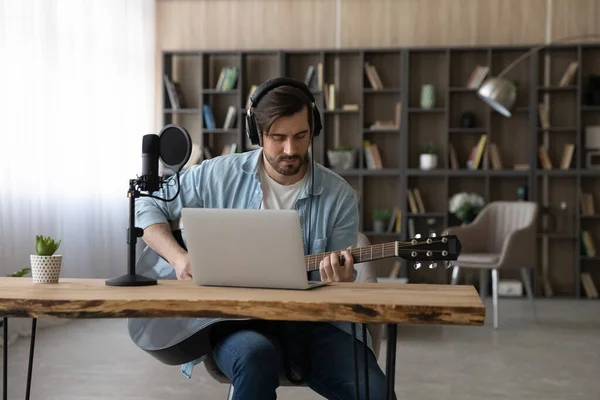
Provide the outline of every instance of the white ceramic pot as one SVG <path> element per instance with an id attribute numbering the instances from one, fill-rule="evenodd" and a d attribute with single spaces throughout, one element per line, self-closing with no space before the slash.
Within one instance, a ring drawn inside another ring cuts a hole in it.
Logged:
<path id="1" fill-rule="evenodd" d="M 423 170 L 429 170 L 434 169 L 437 167 L 438 159 L 436 154 L 421 154 L 420 157 L 420 169 Z"/>
<path id="2" fill-rule="evenodd" d="M 60 273 L 62 264 L 62 255 L 43 256 L 35 255 L 30 255 L 32 279 L 34 283 L 58 283 Z"/>
<path id="3" fill-rule="evenodd" d="M 374 220 L 373 223 L 374 232 L 379 233 L 383 233 L 385 229 L 385 221 L 379 220 Z"/>

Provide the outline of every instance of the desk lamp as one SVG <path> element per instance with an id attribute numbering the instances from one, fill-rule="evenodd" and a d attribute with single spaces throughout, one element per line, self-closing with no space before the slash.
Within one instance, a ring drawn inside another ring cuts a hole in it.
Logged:
<path id="1" fill-rule="evenodd" d="M 582 39 L 600 37 L 600 34 L 587 34 L 562 38 L 547 44 L 540 45 L 533 48 L 519 57 L 510 64 L 495 77 L 488 78 L 480 87 L 477 92 L 478 96 L 492 108 L 501 114 L 507 117 L 512 117 L 511 109 L 514 105 L 516 98 L 516 86 L 510 81 L 504 78 L 507 73 L 518 64 L 532 54 L 540 50 L 553 44 L 578 39 Z"/>

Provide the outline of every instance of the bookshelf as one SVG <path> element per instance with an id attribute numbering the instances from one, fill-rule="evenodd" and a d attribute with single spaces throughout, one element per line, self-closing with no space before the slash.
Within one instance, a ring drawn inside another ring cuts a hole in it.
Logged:
<path id="1" fill-rule="evenodd" d="M 506 76 L 518 84 L 518 95 L 512 118 L 503 117 L 484 104 L 468 84 L 477 66 L 488 68 L 489 75 L 496 75 L 515 59 L 529 50 L 531 46 L 495 46 L 419 48 L 282 49 L 231 51 L 163 51 L 162 56 L 162 74 L 178 84 L 185 100 L 183 108 L 173 109 L 166 86 L 162 85 L 162 115 L 164 123 L 178 123 L 187 128 L 200 151 L 198 161 L 222 154 L 227 146 L 239 152 L 251 149 L 244 132 L 247 98 L 253 86 L 273 77 L 288 76 L 305 81 L 309 67 L 313 69 L 310 85 L 323 118 L 324 130 L 314 143 L 314 155 L 317 161 L 334 170 L 350 183 L 359 195 L 360 228 L 375 243 L 409 239 L 409 231 L 427 234 L 461 222 L 447 210 L 450 196 L 463 191 L 477 193 L 487 201 L 516 200 L 518 190 L 526 187 L 528 199 L 539 202 L 542 210 L 538 232 L 539 254 L 535 280 L 537 296 L 545 296 L 544 280 L 550 281 L 553 296 L 587 298 L 581 277 L 582 272 L 588 273 L 596 285 L 600 286 L 600 256 L 586 254 L 581 232 L 586 230 L 600 249 L 600 169 L 587 167 L 586 128 L 600 124 L 600 95 L 589 92 L 589 76 L 600 70 L 600 44 L 573 44 L 551 46 L 525 59 Z M 450 283 L 450 271 L 444 268 L 415 270 L 410 262 L 403 261 L 399 274 L 411 282 Z M 377 209 L 401 210 L 400 232 L 390 223 L 391 231 L 375 232 L 373 219 Z M 350 169 L 337 169 L 330 167 L 328 152 L 339 147 L 355 149 L 356 162 Z M 476 169 L 469 169 L 466 162 L 484 134 L 489 151 Z M 426 144 L 434 145 L 438 166 L 428 170 L 420 169 L 420 150 Z M 218 88 L 221 70 L 235 66 L 237 75 L 233 85 L 225 91 Z M 364 149 L 366 142 L 377 148 L 382 165 L 375 169 Z M 378 276 L 388 277 L 395 260 L 381 260 L 378 264 Z M 592 215 L 583 215 L 582 202 L 584 195 L 592 195 L 595 210 Z M 562 86 L 560 80 L 572 61 L 579 64 L 571 81 Z M 574 144 L 572 160 L 564 169 L 559 168 L 567 144 Z M 545 169 L 538 155 L 540 145 L 546 148 L 553 168 Z M 409 204 L 409 195 L 418 189 L 422 206 L 413 211 Z M 205 106 L 210 106 L 216 124 L 211 130 L 206 123 Z M 520 271 L 500 271 L 501 279 L 520 279 Z M 539 103 L 547 105 L 549 126 L 545 126 L 541 119 Z M 236 107 L 234 122 L 224 129 L 231 107 Z M 366 69 L 365 65 L 375 67 L 376 75 Z M 491 146 L 496 148 L 499 160 L 493 156 Z"/>

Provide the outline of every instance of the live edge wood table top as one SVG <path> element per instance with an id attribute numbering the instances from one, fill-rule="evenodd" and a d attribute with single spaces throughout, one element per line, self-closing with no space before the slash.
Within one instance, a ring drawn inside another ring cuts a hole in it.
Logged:
<path id="1" fill-rule="evenodd" d="M 107 286 L 104 279 L 61 278 L 58 284 L 38 284 L 27 278 L 0 277 L 0 317 L 112 318 L 159 317 L 204 317 L 249 318 L 279 320 L 338 321 L 366 323 L 406 323 L 431 324 L 483 325 L 485 317 L 485 308 L 474 286 L 460 285 L 455 286 L 447 285 L 376 283 L 336 283 L 309 290 L 287 290 L 217 287 L 198 287 L 191 281 L 159 280 L 157 285 L 141 287 L 123 287 Z"/>

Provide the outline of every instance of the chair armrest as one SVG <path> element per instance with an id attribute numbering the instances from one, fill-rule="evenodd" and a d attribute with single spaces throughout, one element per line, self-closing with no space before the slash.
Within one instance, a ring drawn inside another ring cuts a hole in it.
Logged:
<path id="1" fill-rule="evenodd" d="M 444 235 L 456 235 L 462 246 L 461 253 L 482 253 L 487 252 L 486 229 L 482 223 L 472 223 L 472 224 L 461 226 L 455 226 L 449 227 L 445 230 Z"/>
<path id="2" fill-rule="evenodd" d="M 535 267 L 537 262 L 537 248 L 536 231 L 535 226 L 529 226 L 514 231 L 505 238 L 499 260 L 499 268 L 512 268 Z"/>

